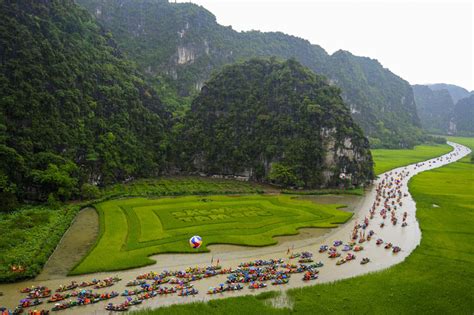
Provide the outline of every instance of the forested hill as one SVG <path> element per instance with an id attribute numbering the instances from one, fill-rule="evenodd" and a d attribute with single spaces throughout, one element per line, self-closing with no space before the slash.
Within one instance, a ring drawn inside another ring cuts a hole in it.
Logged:
<path id="1" fill-rule="evenodd" d="M 470 136 L 474 135 L 474 99 L 473 95 L 463 88 L 458 86 L 447 84 L 435 84 L 433 85 L 414 85 L 413 89 L 417 106 L 418 113 L 422 123 L 423 128 L 432 133 L 451 134 L 455 135 Z"/>
<path id="2" fill-rule="evenodd" d="M 370 139 L 373 146 L 400 147 L 410 147 L 421 138 L 420 124 L 416 111 L 412 89 L 408 83 L 385 68 L 375 60 L 367 58 L 354 56 L 348 52 L 340 51 L 330 56 L 320 46 L 314 45 L 303 39 L 281 33 L 238 32 L 218 24 L 214 15 L 202 7 L 188 3 L 169 3 L 165 0 L 76 0 L 91 12 L 103 26 L 112 32 L 120 47 L 133 60 L 137 62 L 150 81 L 167 82 L 182 96 L 196 93 L 210 76 L 211 72 L 226 64 L 256 56 L 276 56 L 284 59 L 294 58 L 317 73 L 327 76 L 332 83 L 342 88 L 343 96 L 356 122 L 360 124 Z"/>
<path id="3" fill-rule="evenodd" d="M 239 175 L 262 181 L 268 181 L 287 186 L 316 187 L 338 184 L 349 181 L 355 184 L 361 184 L 373 178 L 372 161 L 368 142 L 361 130 L 352 120 L 349 110 L 344 104 L 338 88 L 329 86 L 325 78 L 318 76 L 294 60 L 279 62 L 274 59 L 252 59 L 243 63 L 227 66 L 204 85 L 200 94 L 193 102 L 191 109 L 186 116 L 180 142 L 185 150 L 181 157 L 182 167 L 210 174 L 229 175 Z M 341 174 L 347 175 L 344 179 L 339 178 Z"/>
<path id="4" fill-rule="evenodd" d="M 474 94 L 472 94 L 465 98 L 459 100 L 456 104 L 454 110 L 453 120 L 454 122 L 455 134 L 465 136 L 474 136 Z"/>
<path id="5" fill-rule="evenodd" d="M 430 132 L 439 133 L 444 134 L 448 132 L 453 132 L 452 119 L 454 108 L 454 104 L 450 94 L 447 89 L 433 90 L 428 86 L 422 85 L 413 85 L 413 89 L 418 112 L 423 128 Z"/>
<path id="6" fill-rule="evenodd" d="M 430 89 L 434 91 L 443 90 L 447 90 L 451 96 L 454 103 L 456 103 L 460 100 L 464 98 L 469 97 L 470 95 L 469 91 L 459 86 L 451 84 L 439 83 L 435 84 L 429 84 L 427 85 Z"/>
<path id="7" fill-rule="evenodd" d="M 2 204 L 14 202 L 14 195 L 36 199 L 57 198 L 66 199 L 77 194 L 83 183 L 107 183 L 132 177 L 159 173 L 163 165 L 164 130 L 168 123 L 168 115 L 153 89 L 146 85 L 134 66 L 122 58 L 110 34 L 99 27 L 92 16 L 72 0 L 52 1 L 38 1 L 17 0 L 13 1 L 0 1 L 0 196 Z"/>

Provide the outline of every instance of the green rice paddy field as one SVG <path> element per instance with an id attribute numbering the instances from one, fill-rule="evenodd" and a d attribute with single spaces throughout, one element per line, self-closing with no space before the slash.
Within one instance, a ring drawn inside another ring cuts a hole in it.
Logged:
<path id="1" fill-rule="evenodd" d="M 374 170 L 376 174 L 380 174 L 392 169 L 433 158 L 447 153 L 451 151 L 452 147 L 446 144 L 441 144 L 437 145 L 421 145 L 417 146 L 413 149 L 394 150 L 392 149 L 372 149 L 371 151 L 375 165 Z"/>
<path id="2" fill-rule="evenodd" d="M 298 200 L 293 197 L 284 195 L 272 196 L 259 195 L 229 196 L 211 195 L 153 199 L 137 198 L 112 200 L 97 204 L 96 208 L 99 212 L 101 233 L 99 241 L 86 258 L 73 270 L 73 274 L 86 273 L 98 271 L 125 269 L 155 263 L 148 256 L 153 254 L 175 252 L 200 252 L 207 251 L 206 246 L 213 243 L 258 246 L 272 245 L 276 243 L 272 236 L 298 234 L 297 229 L 303 227 L 331 228 L 347 221 L 353 214 L 336 209 L 344 205 L 328 205 L 316 204 L 310 201 Z M 203 238 L 203 245 L 197 250 L 191 248 L 188 243 L 189 237 L 197 234 Z"/>
<path id="3" fill-rule="evenodd" d="M 299 289 L 294 289 L 287 292 L 290 308 L 276 309 L 268 301 L 279 293 L 271 292 L 255 296 L 214 300 L 207 303 L 196 303 L 136 312 L 140 314 L 285 314 L 291 313 L 308 314 L 459 314 L 474 314 L 474 166 L 469 156 L 455 163 L 417 175 L 409 184 L 413 196 L 417 203 L 417 215 L 422 232 L 422 240 L 420 246 L 402 263 L 387 270 L 355 278 Z M 474 138 L 450 138 L 450 140 L 466 145 L 474 150 Z M 398 161 L 406 165 L 405 161 Z"/>

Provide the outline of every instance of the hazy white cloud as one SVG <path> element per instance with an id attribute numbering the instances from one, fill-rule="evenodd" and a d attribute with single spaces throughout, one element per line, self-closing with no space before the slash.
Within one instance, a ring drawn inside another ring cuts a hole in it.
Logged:
<path id="1" fill-rule="evenodd" d="M 254 30 L 267 31 L 280 31 L 307 39 L 312 43 L 320 45 L 330 53 L 340 49 L 347 50 L 357 55 L 367 56 L 379 60 L 384 66 L 413 84 L 420 83 L 435 83 L 440 82 L 457 84 L 470 90 L 474 90 L 473 65 L 473 17 L 474 6 L 472 1 L 384 0 L 373 1 L 311 0 L 193 0 L 192 2 L 203 6 L 216 15 L 218 23 L 231 26 L 238 31 Z"/>

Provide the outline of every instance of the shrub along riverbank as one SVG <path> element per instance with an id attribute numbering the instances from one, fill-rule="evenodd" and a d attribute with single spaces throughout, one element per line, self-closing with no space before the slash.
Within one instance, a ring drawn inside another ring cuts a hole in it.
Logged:
<path id="1" fill-rule="evenodd" d="M 11 213 L 0 213 L 0 282 L 11 282 L 36 276 L 40 271 L 59 242 L 65 232 L 68 228 L 82 205 L 67 205 L 55 210 L 50 209 L 46 206 L 26 206 L 21 209 Z M 11 268 L 14 267 L 26 268 L 23 272 L 13 272 Z"/>

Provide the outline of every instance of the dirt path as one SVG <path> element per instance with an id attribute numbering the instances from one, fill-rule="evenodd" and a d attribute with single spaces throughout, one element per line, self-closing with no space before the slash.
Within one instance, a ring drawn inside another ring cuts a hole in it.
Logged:
<path id="1" fill-rule="evenodd" d="M 320 260 L 325 264 L 320 270 L 319 279 L 309 283 L 301 281 L 301 274 L 295 274 L 287 285 L 251 291 L 246 288 L 244 290 L 217 295 L 209 295 L 205 294 L 209 286 L 216 286 L 225 281 L 225 276 L 218 276 L 194 282 L 195 288 L 199 289 L 199 295 L 192 297 L 180 297 L 176 295 L 166 296 L 159 296 L 146 301 L 136 308 L 155 308 L 165 305 L 203 301 L 241 295 L 256 294 L 270 290 L 284 290 L 338 280 L 356 276 L 384 269 L 401 262 L 417 247 L 421 239 L 421 232 L 416 219 L 416 205 L 407 188 L 410 178 L 421 172 L 454 162 L 470 153 L 467 147 L 449 142 L 455 148 L 452 152 L 442 156 L 442 160 L 435 158 L 428 161 L 399 168 L 388 172 L 409 172 L 409 176 L 404 177 L 401 181 L 402 185 L 401 192 L 407 195 L 403 199 L 403 210 L 408 213 L 407 221 L 408 226 L 402 228 L 399 224 L 395 226 L 389 223 L 382 229 L 379 225 L 382 220 L 377 209 L 374 219 L 370 221 L 369 228 L 375 231 L 375 235 L 372 241 L 364 243 L 364 251 L 356 253 L 356 260 L 337 267 L 335 261 L 328 258 L 326 254 L 319 254 L 318 249 L 323 244 L 331 245 L 334 240 L 348 241 L 355 222 L 360 222 L 367 216 L 376 196 L 375 186 L 368 190 L 365 196 L 358 201 L 354 208 L 354 216 L 349 222 L 336 229 L 328 230 L 322 235 L 313 235 L 301 238 L 281 239 L 277 245 L 259 248 L 252 248 L 240 246 L 229 246 L 217 245 L 210 247 L 211 252 L 202 254 L 169 254 L 152 256 L 158 261 L 155 265 L 114 273 L 99 273 L 90 275 L 47 280 L 41 282 L 37 280 L 5 285 L 0 285 L 0 290 L 6 294 L 0 298 L 0 304 L 12 308 L 17 304 L 22 297 L 18 292 L 21 287 L 41 284 L 53 288 L 73 280 L 80 281 L 111 276 L 117 274 L 124 280 L 111 288 L 121 293 L 125 288 L 125 283 L 135 278 L 138 274 L 152 271 L 175 270 L 184 269 L 190 266 L 199 266 L 204 267 L 210 264 L 211 258 L 219 258 L 222 266 L 236 268 L 240 262 L 258 259 L 283 258 L 288 262 L 287 250 L 290 246 L 296 251 L 309 251 L 315 254 L 315 262 Z M 105 301 L 97 304 L 74 308 L 61 312 L 61 314 L 108 314 L 104 309 Z M 375 244 L 376 238 L 381 238 L 386 242 L 390 242 L 401 247 L 402 251 L 396 254 Z M 359 263 L 362 257 L 369 257 L 372 261 L 364 266 Z M 275 301 L 275 306 L 288 303 L 284 301 Z M 384 177 L 383 173 L 374 184 L 378 184 Z M 114 303 L 122 302 L 124 298 L 113 299 Z"/>
<path id="2" fill-rule="evenodd" d="M 71 226 L 64 235 L 57 247 L 45 265 L 41 273 L 37 276 L 36 280 L 41 281 L 53 279 L 62 279 L 66 277 L 68 272 L 85 256 L 98 237 L 99 231 L 99 218 L 95 209 L 89 207 L 83 209 L 79 212 Z"/>

